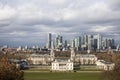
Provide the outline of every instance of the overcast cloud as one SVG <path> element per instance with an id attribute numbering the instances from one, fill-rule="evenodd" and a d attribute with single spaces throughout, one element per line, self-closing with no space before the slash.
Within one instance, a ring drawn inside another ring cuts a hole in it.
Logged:
<path id="1" fill-rule="evenodd" d="M 12 44 L 16 45 L 16 44 L 20 45 L 25 44 L 25 45 L 30 43 L 31 45 L 34 44 L 43 44 L 46 42 L 47 34 L 50 32 L 54 34 L 62 34 L 66 39 L 69 38 L 74 37 L 80 35 L 84 33 L 95 33 L 95 34 L 99 33 L 106 37 L 110 37 L 115 38 L 118 43 L 120 39 L 120 0 L 0 0 L 0 45 L 8 44 L 12 45 Z"/>

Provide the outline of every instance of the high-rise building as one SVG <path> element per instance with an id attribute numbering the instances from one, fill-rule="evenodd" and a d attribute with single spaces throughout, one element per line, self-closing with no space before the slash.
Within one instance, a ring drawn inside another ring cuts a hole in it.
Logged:
<path id="1" fill-rule="evenodd" d="M 114 46 L 114 39 L 108 39 L 107 44 L 108 49 L 109 47 L 113 48 Z"/>
<path id="2" fill-rule="evenodd" d="M 78 45 L 80 48 L 82 44 L 82 40 L 80 36 L 78 38 Z"/>
<path id="3" fill-rule="evenodd" d="M 99 33 L 97 36 L 97 49 L 100 50 L 102 49 L 102 37 Z"/>
<path id="4" fill-rule="evenodd" d="M 75 48 L 75 40 L 73 40 L 75 39 L 71 40 L 71 47 L 74 48 Z"/>
<path id="5" fill-rule="evenodd" d="M 74 40 L 75 46 L 77 49 L 78 45 L 78 39 L 76 38 Z"/>
<path id="6" fill-rule="evenodd" d="M 74 40 L 75 45 L 74 43 L 75 46 L 74 46 L 77 50 L 81 50 L 80 49 L 82 43 L 81 42 L 81 37 L 79 36 L 80 37 L 76 37 Z"/>
<path id="7" fill-rule="evenodd" d="M 83 35 L 83 44 L 86 44 L 87 46 L 88 40 L 88 35 L 84 34 L 86 35 Z"/>
<path id="8" fill-rule="evenodd" d="M 57 37 L 55 39 L 55 48 L 60 48 L 58 47 L 63 45 L 63 37 L 59 35 L 57 35 Z"/>
<path id="9" fill-rule="evenodd" d="M 51 49 L 52 38 L 52 34 L 50 32 L 48 35 L 47 46 L 47 48 Z"/>
<path id="10" fill-rule="evenodd" d="M 58 37 L 56 37 L 55 40 L 55 48 L 59 47 L 58 46 Z"/>
<path id="11" fill-rule="evenodd" d="M 59 43 L 62 44 L 63 42 L 63 37 L 61 36 L 59 36 Z"/>
<path id="12" fill-rule="evenodd" d="M 67 40 L 65 40 L 64 42 L 64 46 L 66 49 L 67 45 Z"/>
<path id="13" fill-rule="evenodd" d="M 113 49 L 115 45 L 114 43 L 114 39 L 110 38 L 108 39 L 104 39 L 103 42 L 103 47 L 104 49 L 108 49 L 110 47 Z"/>
<path id="14" fill-rule="evenodd" d="M 107 39 L 104 40 L 104 44 L 105 50 L 107 47 L 107 43 L 108 45 Z"/>
<path id="15" fill-rule="evenodd" d="M 88 50 L 91 50 L 92 48 L 92 36 L 90 35 L 88 35 Z"/>
<path id="16" fill-rule="evenodd" d="M 97 48 L 97 39 L 94 38 L 93 41 L 93 49 L 96 50 Z"/>

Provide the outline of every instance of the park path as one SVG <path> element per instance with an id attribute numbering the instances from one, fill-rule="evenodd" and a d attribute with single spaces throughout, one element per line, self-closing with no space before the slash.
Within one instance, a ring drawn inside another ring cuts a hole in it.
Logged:
<path id="1" fill-rule="evenodd" d="M 78 73 L 101 73 L 103 71 L 75 71 Z M 30 73 L 34 72 L 38 72 L 49 73 L 51 71 L 23 71 L 26 72 L 32 72 Z M 59 72 L 61 72 L 60 70 Z M 72 72 L 71 71 L 71 73 L 72 73 Z"/>

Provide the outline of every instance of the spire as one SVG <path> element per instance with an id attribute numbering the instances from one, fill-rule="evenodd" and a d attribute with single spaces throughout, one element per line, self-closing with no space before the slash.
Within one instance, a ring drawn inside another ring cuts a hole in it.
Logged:
<path id="1" fill-rule="evenodd" d="M 55 57 L 54 50 L 52 48 L 50 52 L 51 61 L 53 61 Z"/>
<path id="2" fill-rule="evenodd" d="M 71 58 L 70 58 L 73 62 L 75 55 L 75 53 L 74 48 L 71 48 Z"/>
<path id="3" fill-rule="evenodd" d="M 108 49 L 108 53 L 107 51 L 108 54 L 113 54 L 113 52 L 110 46 Z"/>
<path id="4" fill-rule="evenodd" d="M 118 43 L 116 50 L 117 51 L 119 51 L 119 45 Z"/>

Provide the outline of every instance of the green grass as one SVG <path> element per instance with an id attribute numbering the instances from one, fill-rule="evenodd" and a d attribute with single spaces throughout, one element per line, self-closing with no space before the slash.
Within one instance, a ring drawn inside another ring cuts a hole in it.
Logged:
<path id="1" fill-rule="evenodd" d="M 90 73 L 84 73 L 70 72 L 25 72 L 25 74 L 24 79 L 27 80 L 99 80 L 100 74 L 102 73 L 94 73 L 96 72 Z"/>

